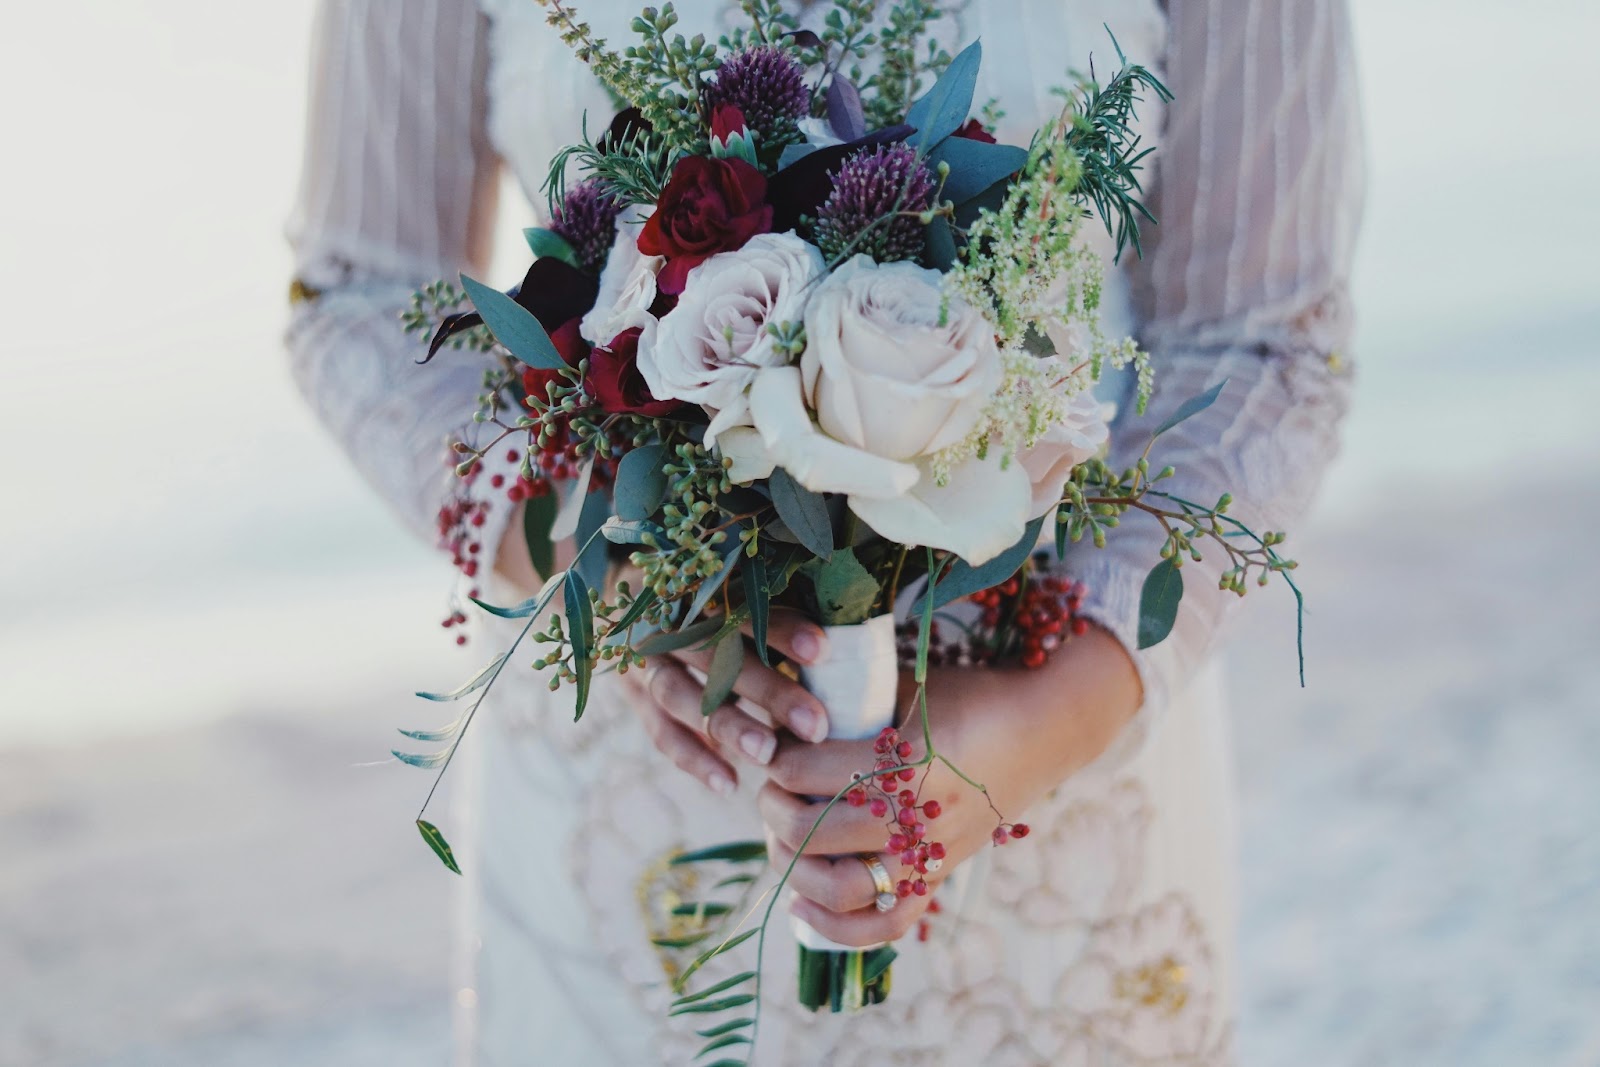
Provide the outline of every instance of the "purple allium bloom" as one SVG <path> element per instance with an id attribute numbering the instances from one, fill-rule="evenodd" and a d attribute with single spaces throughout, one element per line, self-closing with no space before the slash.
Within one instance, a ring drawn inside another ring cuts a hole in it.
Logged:
<path id="1" fill-rule="evenodd" d="M 581 268 L 592 274 L 598 274 L 603 267 L 615 237 L 616 222 L 621 206 L 599 178 L 589 178 L 569 189 L 562 201 L 554 210 L 550 229 L 568 242 L 577 254 Z"/>
<path id="2" fill-rule="evenodd" d="M 722 103 L 739 107 L 749 127 L 756 131 L 762 146 L 798 141 L 796 122 L 810 114 L 811 96 L 804 79 L 805 71 L 798 61 L 782 49 L 774 46 L 756 46 L 734 53 L 722 63 L 704 91 L 709 111 Z"/>
<path id="3" fill-rule="evenodd" d="M 919 258 L 925 246 L 925 226 L 914 214 L 931 207 L 937 183 L 910 146 L 900 143 L 862 150 L 845 161 L 833 179 L 833 190 L 819 209 L 814 228 L 814 241 L 829 258 L 864 252 L 880 263 Z"/>

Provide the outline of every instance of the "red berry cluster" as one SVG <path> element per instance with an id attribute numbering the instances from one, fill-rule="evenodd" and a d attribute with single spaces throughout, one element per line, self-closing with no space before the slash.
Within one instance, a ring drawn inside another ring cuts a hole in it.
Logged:
<path id="1" fill-rule="evenodd" d="M 873 744 L 877 756 L 872 777 L 861 781 L 846 794 L 847 803 L 856 807 L 868 807 L 874 817 L 887 820 L 887 852 L 899 858 L 905 874 L 894 886 L 899 897 L 925 896 L 930 889 L 925 876 L 939 870 L 946 855 L 946 848 L 941 842 L 927 840 L 927 822 L 939 817 L 942 808 L 936 800 L 921 802 L 917 791 L 903 787 L 917 777 L 917 768 L 902 765 L 912 757 L 913 749 L 893 727 L 885 727 Z"/>
<path id="2" fill-rule="evenodd" d="M 969 595 L 965 600 L 978 609 L 978 616 L 946 642 L 936 619 L 929 634 L 929 663 L 935 666 L 972 667 L 1017 662 L 1033 670 L 1045 665 L 1050 654 L 1072 637 L 1086 634 L 1089 622 L 1078 614 L 1087 589 L 1082 582 L 1047 573 L 1037 561 L 998 585 Z M 898 651 L 903 663 L 915 662 L 919 622 L 910 619 L 898 628 Z"/>
<path id="3" fill-rule="evenodd" d="M 991 630 L 999 626 L 1003 617 L 1009 614 L 1017 642 L 1020 662 L 1029 669 L 1038 669 L 1046 663 L 1048 656 L 1070 636 L 1082 636 L 1088 630 L 1088 621 L 1077 614 L 1086 591 L 1084 584 L 1056 575 L 1036 572 L 1028 575 L 1025 587 L 1020 576 L 1014 576 L 1001 584 L 971 595 L 969 599 L 982 609 L 981 624 Z"/>
<path id="4" fill-rule="evenodd" d="M 1024 823 L 1001 823 L 992 833 L 993 843 L 997 846 L 1006 844 L 1009 840 L 1025 838 L 1030 832 L 1029 826 Z"/>

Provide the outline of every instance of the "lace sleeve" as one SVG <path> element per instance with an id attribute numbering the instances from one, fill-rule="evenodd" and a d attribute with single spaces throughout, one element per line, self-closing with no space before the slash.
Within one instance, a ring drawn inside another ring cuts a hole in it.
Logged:
<path id="1" fill-rule="evenodd" d="M 416 286 L 486 263 L 493 219 L 498 165 L 485 134 L 486 27 L 472 0 L 325 0 L 318 11 L 313 42 L 309 111 L 302 178 L 288 232 L 296 263 L 295 305 L 287 340 L 294 376 L 307 399 L 362 473 L 418 533 L 433 538 L 437 514 L 451 487 L 444 440 L 468 423 L 481 387 L 484 356 L 448 350 L 427 367 L 415 364 L 420 342 L 401 334 L 398 317 Z"/>
<path id="2" fill-rule="evenodd" d="M 1179 474 L 1162 487 L 1208 507 L 1226 490 L 1238 501 L 1229 512 L 1258 531 L 1294 529 L 1335 453 L 1349 386 L 1344 349 L 1352 326 L 1346 283 L 1361 208 L 1363 172 L 1359 105 L 1346 7 L 1341 0 L 1212 1 L 1171 5 L 1166 81 L 1174 93 L 1151 192 L 1158 224 L 1132 277 L 1141 338 L 1155 365 L 1156 394 L 1143 418 L 1128 409 L 1113 427 L 1113 460 L 1119 470 L 1139 457 L 1153 428 L 1180 403 L 1226 378 L 1227 385 L 1215 405 L 1162 437 L 1152 455 L 1152 466 L 1175 465 Z M 1185 593 L 1178 619 L 1168 640 L 1134 656 L 1145 690 L 1145 707 L 1117 747 L 1135 752 L 1164 705 L 1214 649 L 1237 597 L 1216 588 L 1226 557 L 1212 547 L 1202 563 L 1184 566 Z M 1085 613 L 1134 650 L 1142 581 L 1158 558 L 1163 532 L 1148 515 L 1131 514 L 1103 551 L 1078 545 L 1066 565 L 1090 587 Z"/>

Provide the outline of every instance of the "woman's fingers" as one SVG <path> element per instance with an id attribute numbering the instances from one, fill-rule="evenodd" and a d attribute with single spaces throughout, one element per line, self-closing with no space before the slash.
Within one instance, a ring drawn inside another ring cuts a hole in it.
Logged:
<path id="1" fill-rule="evenodd" d="M 884 821 L 871 815 L 869 809 L 853 807 L 844 803 L 837 804 L 822 817 L 827 802 L 813 802 L 789 792 L 770 781 L 763 786 L 757 797 L 758 808 L 767 829 L 778 842 L 792 850 L 810 855 L 874 852 L 884 847 L 887 837 Z"/>
<path id="2" fill-rule="evenodd" d="M 847 912 L 876 906 L 877 883 L 862 856 L 870 853 L 835 856 L 802 856 L 795 862 L 796 852 L 779 842 L 771 842 L 769 846 L 768 860 L 773 870 L 782 875 L 794 863 L 787 886 L 801 896 L 832 912 Z M 899 866 L 898 858 L 879 854 L 878 859 L 893 882 L 893 873 Z"/>
<path id="3" fill-rule="evenodd" d="M 817 663 L 825 657 L 827 652 L 827 638 L 823 628 L 792 609 L 775 609 L 770 614 L 767 630 L 767 641 L 769 648 L 778 652 L 791 661 L 804 665 Z"/>
<path id="4" fill-rule="evenodd" d="M 655 747 L 679 769 L 701 781 L 708 788 L 722 796 L 731 796 L 737 784 L 737 774 L 728 763 L 715 753 L 704 736 L 685 727 L 652 701 L 645 699 L 636 702 L 636 711 Z"/>
<path id="5" fill-rule="evenodd" d="M 863 947 L 897 940 L 909 933 L 926 912 L 932 893 L 925 896 L 912 896 L 898 899 L 896 906 L 887 912 L 880 912 L 873 907 L 844 912 L 832 911 L 801 895 L 795 895 L 790 907 L 792 913 L 803 920 L 819 933 L 838 944 L 854 947 Z"/>
<path id="6" fill-rule="evenodd" d="M 877 758 L 871 741 L 825 741 L 813 744 L 802 743 L 787 737 L 780 737 L 767 772 L 768 778 L 790 792 L 806 796 L 821 796 L 830 797 L 852 781 L 854 775 L 871 776 Z"/>
<path id="7" fill-rule="evenodd" d="M 826 737 L 828 728 L 826 710 L 819 700 L 798 683 L 775 670 L 762 664 L 755 655 L 747 655 L 742 669 L 735 682 L 734 692 L 769 713 L 775 722 L 786 726 L 796 735 L 808 741 L 821 741 Z M 672 656 L 704 673 L 709 669 L 712 654 L 711 650 L 684 650 Z"/>
<path id="8" fill-rule="evenodd" d="M 664 657 L 646 667 L 645 686 L 649 699 L 675 719 L 680 725 L 695 733 L 704 733 L 723 745 L 736 750 L 753 763 L 761 766 L 770 762 L 778 741 L 773 730 L 732 704 L 726 704 L 714 710 L 710 717 L 703 715 L 701 704 L 704 688 L 685 667 L 672 659 Z"/>

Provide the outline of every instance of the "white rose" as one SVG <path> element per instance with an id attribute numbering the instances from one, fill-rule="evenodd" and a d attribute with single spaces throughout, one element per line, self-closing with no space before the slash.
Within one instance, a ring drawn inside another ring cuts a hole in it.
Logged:
<path id="1" fill-rule="evenodd" d="M 787 365 L 791 356 L 779 349 L 767 325 L 789 322 L 799 325 L 814 282 L 826 272 L 821 251 L 791 233 L 755 235 L 739 250 L 717 254 L 691 270 L 676 307 L 661 319 L 653 344 L 639 348 L 639 368 L 653 395 L 697 404 L 715 413 L 706 435 L 711 442 L 728 427 L 749 424 L 747 390 L 760 368 Z"/>
<path id="2" fill-rule="evenodd" d="M 640 313 L 647 315 L 657 296 L 656 277 L 665 261 L 664 257 L 646 255 L 639 251 L 637 244 L 639 229 L 654 211 L 653 207 L 634 205 L 621 213 L 617 220 L 617 234 L 601 274 L 595 306 L 580 320 L 579 335 L 592 345 L 605 345 L 630 326 L 637 325 Z"/>
<path id="3" fill-rule="evenodd" d="M 930 455 L 964 439 L 975 426 L 1003 374 L 991 327 L 977 310 L 943 291 L 941 274 L 906 263 L 880 265 L 859 255 L 821 284 L 806 307 L 807 347 L 799 366 L 760 370 L 749 394 L 755 431 L 729 430 L 720 439 L 736 482 L 762 477 L 778 465 L 812 491 L 846 494 L 850 508 L 881 535 L 893 541 L 951 551 L 978 565 L 1016 543 L 1026 524 L 1032 488 L 1027 474 L 1016 462 L 1002 468 L 997 457 L 957 464 L 943 486 L 934 481 Z"/>
<path id="4" fill-rule="evenodd" d="M 1050 428 L 1033 446 L 1018 453 L 1017 461 L 1026 472 L 1031 483 L 1032 500 L 1029 510 L 1030 519 L 1046 514 L 1061 498 L 1063 488 L 1075 466 L 1097 454 L 1108 438 L 1108 420 L 1114 407 L 1100 403 L 1087 390 L 1072 398 L 1065 419 Z"/>
<path id="5" fill-rule="evenodd" d="M 1004 374 L 992 327 L 978 311 L 953 294 L 945 294 L 942 274 L 905 261 L 880 265 L 865 255 L 857 255 L 837 270 L 815 292 L 805 311 L 807 346 L 800 363 L 807 399 L 823 431 L 841 441 L 885 459 L 908 461 L 960 442 L 973 429 Z"/>

